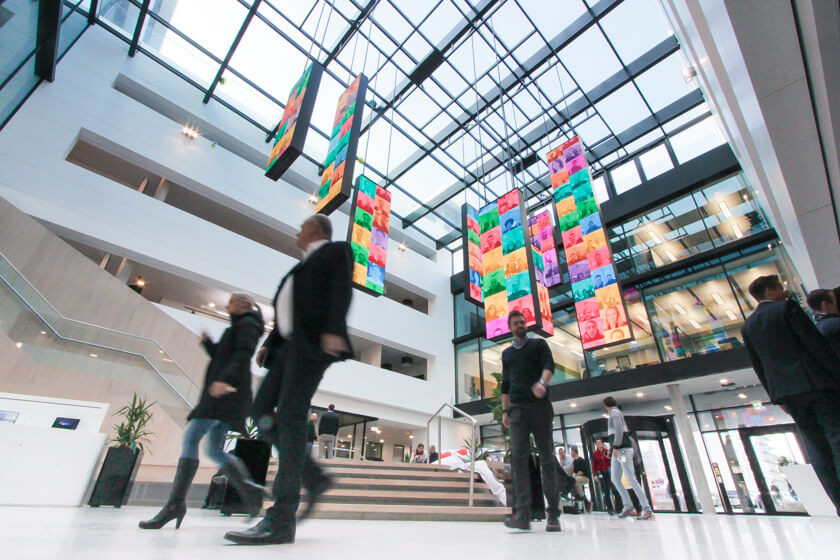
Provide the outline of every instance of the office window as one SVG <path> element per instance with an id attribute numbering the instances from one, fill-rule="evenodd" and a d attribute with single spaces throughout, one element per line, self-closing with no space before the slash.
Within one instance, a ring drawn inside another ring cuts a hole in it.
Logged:
<path id="1" fill-rule="evenodd" d="M 481 385 L 480 370 L 480 364 L 478 340 L 473 340 L 456 346 L 456 392 L 457 402 L 469 402 L 481 399 L 480 389 Z"/>
<path id="2" fill-rule="evenodd" d="M 725 142 L 717 126 L 712 117 L 708 117 L 702 121 L 683 131 L 675 135 L 671 136 L 671 143 L 679 163 L 682 164 L 696 157 L 701 155 Z"/>
<path id="3" fill-rule="evenodd" d="M 673 163 L 671 160 L 666 147 L 662 144 L 640 155 L 639 159 L 646 177 L 649 180 L 673 168 Z"/>
<path id="4" fill-rule="evenodd" d="M 769 226 L 745 182 L 743 175 L 739 173 L 694 193 L 695 202 L 701 210 L 704 222 L 712 238 L 713 242 L 717 246 L 766 230 Z"/>
<path id="5" fill-rule="evenodd" d="M 610 175 L 617 194 L 621 194 L 641 184 L 641 179 L 634 159 L 611 170 Z"/>
<path id="6" fill-rule="evenodd" d="M 594 365 L 590 368 L 590 376 L 617 373 L 631 370 L 636 367 L 660 363 L 659 355 L 653 333 L 653 329 L 644 304 L 642 303 L 639 291 L 635 289 L 624 290 L 627 313 L 627 319 L 632 328 L 634 340 L 620 344 L 588 352 L 590 358 L 589 362 Z"/>

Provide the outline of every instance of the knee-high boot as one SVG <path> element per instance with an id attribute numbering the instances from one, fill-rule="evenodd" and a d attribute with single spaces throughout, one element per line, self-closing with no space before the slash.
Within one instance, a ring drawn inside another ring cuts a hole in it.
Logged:
<path id="1" fill-rule="evenodd" d="M 197 459 L 180 458 L 178 463 L 169 499 L 160 512 L 152 518 L 139 523 L 140 529 L 160 529 L 173 519 L 176 519 L 176 529 L 179 528 L 187 510 L 185 502 L 186 496 L 197 470 L 199 463 Z"/>
<path id="2" fill-rule="evenodd" d="M 222 472 L 225 474 L 242 501 L 250 517 L 256 517 L 260 512 L 263 505 L 264 487 L 257 484 L 252 478 L 245 464 L 238 458 L 234 456 L 234 460 L 222 467 Z"/>

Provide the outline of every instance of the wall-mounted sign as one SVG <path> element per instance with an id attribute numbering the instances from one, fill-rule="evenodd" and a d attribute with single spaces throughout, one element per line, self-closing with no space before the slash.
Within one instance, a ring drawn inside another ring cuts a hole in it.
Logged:
<path id="1" fill-rule="evenodd" d="M 610 250 L 592 186 L 590 174 L 579 138 L 575 137 L 549 153 L 547 158 L 551 179 L 557 219 L 562 236 L 583 348 L 592 349 L 628 340 L 633 338 Z"/>
<path id="2" fill-rule="evenodd" d="M 464 294 L 466 300 L 478 305 L 483 305 L 482 288 L 482 278 L 483 272 L 481 248 L 481 232 L 478 220 L 478 211 L 469 204 L 463 204 L 462 209 L 462 231 L 464 266 L 467 283 Z"/>
<path id="3" fill-rule="evenodd" d="M 553 228 L 550 217 L 550 211 L 546 210 L 529 219 L 530 234 L 532 243 L 540 252 L 544 266 L 544 280 L 543 284 L 548 288 L 556 285 L 562 282 Z"/>
<path id="4" fill-rule="evenodd" d="M 510 335 L 508 316 L 511 311 L 518 310 L 524 314 L 528 328 L 548 337 L 553 331 L 553 324 L 550 320 L 550 307 L 548 312 L 549 322 L 545 325 L 545 315 L 540 308 L 541 301 L 536 280 L 533 254 L 529 231 L 524 226 L 527 222 L 527 214 L 522 193 L 518 190 L 513 190 L 480 209 L 478 215 L 483 272 L 481 285 L 485 311 L 486 329 L 486 338 L 493 341 L 500 340 Z M 548 302 L 547 290 L 543 301 Z"/>
<path id="5" fill-rule="evenodd" d="M 354 286 L 375 296 L 384 295 L 384 288 L 391 202 L 391 194 L 386 190 L 362 174 L 357 180 L 348 232 L 348 241 L 351 245 L 354 258 L 353 280 Z"/>
<path id="6" fill-rule="evenodd" d="M 303 151 L 305 140 L 308 130 L 315 101 L 323 72 L 323 67 L 317 62 L 312 62 L 292 89 L 278 127 L 265 175 L 273 180 L 277 181 Z"/>
<path id="7" fill-rule="evenodd" d="M 316 206 L 316 212 L 328 215 L 341 205 L 350 197 L 354 166 L 357 156 L 357 151 L 362 115 L 364 108 L 368 79 L 361 73 L 340 96 L 337 109 L 318 195 L 319 200 Z"/>

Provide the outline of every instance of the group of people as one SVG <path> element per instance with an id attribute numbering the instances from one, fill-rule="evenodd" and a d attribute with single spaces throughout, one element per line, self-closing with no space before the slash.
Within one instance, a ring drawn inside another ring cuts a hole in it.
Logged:
<path id="1" fill-rule="evenodd" d="M 795 300 L 789 298 L 785 286 L 776 275 L 759 277 L 750 284 L 749 293 L 759 303 L 742 328 L 742 336 L 756 374 L 773 402 L 779 405 L 795 421 L 814 471 L 840 515 L 840 315 L 838 311 L 838 290 L 817 289 L 808 294 L 807 303 L 815 312 L 816 325 Z"/>
<path id="2" fill-rule="evenodd" d="M 311 456 L 312 450 L 316 442 L 318 442 L 319 447 L 317 456 L 321 458 L 335 458 L 335 446 L 340 425 L 340 419 L 338 415 L 335 411 L 335 404 L 329 404 L 327 411 L 321 415 L 320 420 L 317 413 L 312 412 L 309 420 L 307 424 L 307 430 L 305 452 L 306 456 Z"/>
<path id="3" fill-rule="evenodd" d="M 297 522 L 307 517 L 315 504 L 332 483 L 309 454 L 315 439 L 320 440 L 326 456 L 332 453 L 338 426 L 333 406 L 322 416 L 317 435 L 307 428 L 307 417 L 313 396 L 327 368 L 333 363 L 353 356 L 347 332 L 346 318 L 352 296 L 352 278 L 353 256 L 348 242 L 332 242 L 332 224 L 326 216 L 317 214 L 304 221 L 297 235 L 297 244 L 304 256 L 283 278 L 274 296 L 275 326 L 255 356 L 257 363 L 269 371 L 252 402 L 250 364 L 264 327 L 262 316 L 253 298 L 249 294 L 234 293 L 226 307 L 231 323 L 217 343 L 204 333 L 201 341 L 210 357 L 199 403 L 191 412 L 183 438 L 182 451 L 168 501 L 156 516 L 139 524 L 142 529 L 159 529 L 174 519 L 178 529 L 186 513 L 185 499 L 199 463 L 198 444 L 207 435 L 207 455 L 221 466 L 252 517 L 259 515 L 265 495 L 275 500 L 262 521 L 248 530 L 227 532 L 224 538 L 238 544 L 261 545 L 294 542 Z M 254 418 L 263 437 L 276 447 L 278 454 L 277 473 L 271 493 L 254 482 L 240 459 L 224 451 L 225 436 L 230 429 L 244 433 L 246 417 Z M 308 502 L 298 514 L 302 484 L 308 490 Z"/>
<path id="4" fill-rule="evenodd" d="M 424 444 L 418 443 L 409 461 L 410 463 L 421 464 L 430 464 L 436 462 L 441 458 L 434 445 L 430 445 L 428 453 L 425 452 Z"/>

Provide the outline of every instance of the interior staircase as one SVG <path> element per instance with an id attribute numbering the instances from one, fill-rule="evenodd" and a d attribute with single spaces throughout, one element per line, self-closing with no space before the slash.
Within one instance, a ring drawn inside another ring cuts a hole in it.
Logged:
<path id="1" fill-rule="evenodd" d="M 501 521 L 511 510 L 500 506 L 484 482 L 477 478 L 474 488 L 474 506 L 468 506 L 469 488 L 469 474 L 450 470 L 446 466 L 399 463 L 359 462 L 334 459 L 321 462 L 328 474 L 333 477 L 334 485 L 322 496 L 311 517 L 318 519 L 393 520 L 470 521 Z M 268 480 L 273 480 L 276 473 L 276 463 L 272 463 L 269 470 Z"/>

